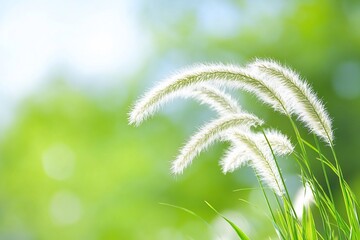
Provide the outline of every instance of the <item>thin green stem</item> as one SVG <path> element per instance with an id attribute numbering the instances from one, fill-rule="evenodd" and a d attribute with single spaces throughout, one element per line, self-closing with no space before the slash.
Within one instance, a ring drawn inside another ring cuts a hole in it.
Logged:
<path id="1" fill-rule="evenodd" d="M 301 161 L 305 166 L 305 170 L 307 171 L 303 171 L 301 172 L 307 175 L 307 180 L 312 180 L 309 182 L 317 182 L 316 177 L 314 176 L 309 164 L 308 156 L 304 145 L 304 142 L 296 125 L 292 119 L 290 115 L 288 115 L 288 118 L 292 126 L 296 136 L 302 155 L 300 158 L 303 161 Z M 314 195 L 315 197 L 314 199 L 319 209 L 321 216 L 322 224 L 324 228 L 324 230 L 328 238 L 331 231 L 331 228 L 328 215 L 320 198 L 317 197 L 318 193 L 317 188 L 316 186 L 313 186 Z M 302 168 L 303 170 L 303 168 L 301 164 L 299 162 L 300 168 Z"/>
<path id="2" fill-rule="evenodd" d="M 336 168 L 338 172 L 338 175 L 341 189 L 344 201 L 345 207 L 347 213 L 348 219 L 350 226 L 350 230 L 349 235 L 348 237 L 352 236 L 356 238 L 357 240 L 360 235 L 360 228 L 357 211 L 356 204 L 355 205 L 356 200 L 353 195 L 345 180 L 341 169 L 339 163 L 334 147 L 335 146 L 331 143 L 330 147 L 335 161 Z"/>
<path id="3" fill-rule="evenodd" d="M 326 169 L 325 168 L 324 161 L 320 161 L 321 163 L 322 170 L 323 172 L 327 187 L 329 193 L 330 199 L 335 209 L 336 209 L 336 207 L 332 192 L 329 181 Z M 323 153 L 322 155 L 321 150 L 317 137 L 314 134 L 314 139 L 317 149 L 318 149 L 319 157 L 322 160 Z M 339 236 L 339 237 L 341 236 L 340 231 L 338 215 L 336 215 L 336 223 Z"/>
<path id="4" fill-rule="evenodd" d="M 265 133 L 263 128 L 261 128 L 261 130 L 271 151 L 272 155 L 273 158 L 275 163 L 280 176 L 280 178 L 284 187 L 285 193 L 291 208 L 295 217 L 296 218 L 297 218 L 296 213 L 292 204 L 291 199 L 286 186 L 282 173 L 278 164 L 278 162 L 274 153 L 271 145 Z"/>
<path id="5" fill-rule="evenodd" d="M 275 225 L 279 225 L 278 224 L 273 211 L 268 198 L 261 180 L 258 175 L 257 173 L 256 176 L 260 185 L 262 191 L 265 198 L 265 200 L 273 220 Z M 279 203 L 277 198 L 276 198 L 280 209 L 282 212 L 282 208 L 280 203 Z M 280 232 L 280 233 L 283 237 L 283 233 Z"/>

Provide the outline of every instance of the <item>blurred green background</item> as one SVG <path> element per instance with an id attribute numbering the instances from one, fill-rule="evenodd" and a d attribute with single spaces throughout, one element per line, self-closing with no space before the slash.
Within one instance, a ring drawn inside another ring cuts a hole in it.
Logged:
<path id="1" fill-rule="evenodd" d="M 360 197 L 360 109 L 360 1 L 339 1 L 326 0 L 284 1 L 279 0 L 217 1 L 167 1 L 163 0 L 143 1 L 5 1 L 0 1 L 0 235 L 1 239 L 235 239 L 228 227 L 203 201 L 208 202 L 235 222 L 252 238 L 261 239 L 274 235 L 265 205 L 252 169 L 244 168 L 227 175 L 222 175 L 218 162 L 227 144 L 219 143 L 202 154 L 183 175 L 174 177 L 169 173 L 170 161 L 178 154 L 178 149 L 197 128 L 214 117 L 213 113 L 191 101 L 174 101 L 153 118 L 137 128 L 127 125 L 127 115 L 134 101 L 157 82 L 180 68 L 199 62 L 218 62 L 244 64 L 256 57 L 273 58 L 294 68 L 310 83 L 324 102 L 334 121 L 336 148 L 346 179 Z M 290 127 L 285 118 L 274 113 L 247 94 L 236 92 L 236 96 L 244 107 L 265 119 L 268 124 L 291 135 Z M 299 187 L 299 174 L 293 159 L 281 159 L 280 164 L 293 196 Z M 183 211 L 159 203 L 177 205 L 194 211 L 201 219 Z M 338 185 L 333 184 L 336 194 Z"/>

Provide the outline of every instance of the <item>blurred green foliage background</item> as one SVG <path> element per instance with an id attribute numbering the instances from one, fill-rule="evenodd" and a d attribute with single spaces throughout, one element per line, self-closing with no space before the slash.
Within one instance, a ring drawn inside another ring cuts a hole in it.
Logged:
<path id="1" fill-rule="evenodd" d="M 256 57 L 276 59 L 296 69 L 309 82 L 324 101 L 334 121 L 336 148 L 347 180 L 360 198 L 360 110 L 360 1 L 311 0 L 299 1 L 231 1 L 167 1 L 163 0 L 143 1 L 139 0 L 131 3 L 139 37 L 147 36 L 147 43 L 139 39 L 131 46 L 124 45 L 130 56 L 137 48 L 141 49 L 138 60 L 132 63 L 132 70 L 124 75 L 120 70 L 128 67 L 120 64 L 118 73 L 88 79 L 80 84 L 73 84 L 74 75 L 69 75 L 66 69 L 60 67 L 46 75 L 42 84 L 19 101 L 13 109 L 15 115 L 1 128 L 0 139 L 0 239 L 234 239 L 227 225 L 205 204 L 205 200 L 238 224 L 243 230 L 255 239 L 263 239 L 274 234 L 254 173 L 250 168 L 244 168 L 224 176 L 217 163 L 227 143 L 220 143 L 203 153 L 183 175 L 174 177 L 169 172 L 170 162 L 188 137 L 202 124 L 216 115 L 191 101 L 175 101 L 153 118 L 137 128 L 127 125 L 127 115 L 133 102 L 151 86 L 178 69 L 198 62 L 218 62 L 244 64 Z M 254 112 L 266 120 L 268 124 L 291 135 L 290 127 L 286 119 L 274 113 L 247 94 L 236 92 L 235 96 L 248 111 Z M 280 164 L 293 195 L 299 186 L 299 174 L 293 159 L 281 159 Z M 188 208 L 198 214 L 202 219 L 178 209 L 159 204 L 166 203 Z M 107 78 L 113 79 L 111 87 L 96 87 Z M 99 2 L 98 4 L 111 7 L 112 1 Z M 0 71 L 1 87 L 7 85 Z M 0 27 L 2 36 L 6 37 L 6 29 Z M 0 44 L 3 54 L 8 47 Z M 16 71 L 23 71 L 20 61 Z M 7 62 L 6 54 L 2 56 L 3 63 Z M 335 182 L 333 191 L 338 192 Z"/>

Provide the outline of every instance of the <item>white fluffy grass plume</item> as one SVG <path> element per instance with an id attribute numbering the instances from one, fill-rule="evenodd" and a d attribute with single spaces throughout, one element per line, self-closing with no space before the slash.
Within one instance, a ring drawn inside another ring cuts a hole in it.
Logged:
<path id="1" fill-rule="evenodd" d="M 147 118 L 155 113 L 158 108 L 178 96 L 183 96 L 192 91 L 196 88 L 205 84 L 210 84 L 217 87 L 225 86 L 226 87 L 241 89 L 249 92 L 255 95 L 263 102 L 269 105 L 277 111 L 284 113 L 284 102 L 281 95 L 280 96 L 276 90 L 277 86 L 273 84 L 269 84 L 246 69 L 233 65 L 225 65 L 221 64 L 211 65 L 202 64 L 191 68 L 185 69 L 176 74 L 171 77 L 166 79 L 161 83 L 149 91 L 141 98 L 137 101 L 129 115 L 129 120 L 130 124 L 138 125 Z"/>
<path id="2" fill-rule="evenodd" d="M 280 156 L 290 154 L 295 149 L 286 136 L 275 130 L 266 130 L 262 133 L 251 132 L 251 127 L 263 124 L 262 120 L 253 115 L 243 112 L 240 106 L 229 94 L 222 90 L 223 87 L 244 90 L 254 95 L 262 102 L 273 108 L 274 110 L 289 116 L 294 115 L 312 132 L 331 145 L 333 141 L 333 135 L 331 121 L 322 102 L 317 97 L 309 85 L 299 77 L 297 73 L 271 60 L 257 60 L 245 67 L 241 67 L 233 65 L 213 64 L 204 64 L 185 69 L 166 79 L 146 93 L 134 105 L 129 115 L 129 123 L 138 125 L 157 111 L 163 105 L 177 97 L 186 98 L 192 98 L 218 112 L 219 118 L 210 122 L 193 135 L 181 150 L 177 158 L 173 161 L 171 171 L 176 174 L 182 173 L 185 168 L 190 165 L 194 158 L 201 152 L 217 140 L 230 140 L 232 145 L 220 162 L 224 173 L 233 171 L 246 164 L 254 168 L 264 182 L 279 195 L 284 195 L 284 185 L 274 155 Z"/>
<path id="3" fill-rule="evenodd" d="M 237 134 L 245 134 L 241 132 L 237 132 L 234 134 L 229 134 L 229 138 L 234 144 L 227 151 L 221 161 L 222 170 L 224 173 L 231 172 L 242 166 L 247 164 L 253 155 L 252 151 L 249 151 L 245 144 L 240 144 L 236 138 Z M 255 141 L 254 137 L 256 136 L 256 141 L 260 144 L 265 148 L 269 148 L 270 152 L 272 150 L 275 155 L 280 156 L 288 155 L 293 152 L 294 148 L 287 136 L 283 134 L 278 131 L 272 129 L 268 129 L 264 131 L 266 138 L 264 137 L 262 133 L 258 133 L 251 138 Z"/>
<path id="4" fill-rule="evenodd" d="M 215 141 L 225 136 L 229 130 L 248 128 L 259 125 L 263 124 L 263 121 L 259 119 L 255 116 L 250 114 L 235 114 L 231 115 L 217 119 L 207 124 L 196 133 L 191 138 L 185 145 L 181 150 L 180 153 L 176 159 L 172 164 L 172 172 L 176 174 L 182 173 L 184 169 L 188 166 L 197 155 Z"/>
<path id="5" fill-rule="evenodd" d="M 241 112 L 241 108 L 237 102 L 230 95 L 219 89 L 209 86 L 203 85 L 205 86 L 200 86 L 193 89 L 193 90 L 189 93 L 185 95 L 193 98 L 197 100 L 202 104 L 207 105 L 221 116 L 223 116 L 229 114 L 234 114 L 239 113 Z"/>
<path id="6" fill-rule="evenodd" d="M 274 84 L 278 86 L 277 90 L 282 94 L 288 112 L 296 114 L 299 120 L 304 123 L 307 128 L 329 144 L 332 144 L 334 138 L 333 133 L 331 120 L 323 104 L 313 91 L 309 84 L 304 81 L 298 74 L 289 68 L 285 67 L 274 61 L 270 60 L 257 60 L 247 66 L 256 74 L 270 84 Z"/>
<path id="7" fill-rule="evenodd" d="M 285 195 L 285 187 L 284 187 L 280 172 L 275 161 L 274 157 L 268 144 L 263 144 L 262 138 L 266 138 L 263 135 L 254 133 L 250 131 L 245 131 L 241 132 L 237 132 L 231 135 L 232 141 L 238 145 L 242 149 L 244 149 L 246 156 L 247 160 L 252 168 L 254 168 L 257 174 L 261 177 L 262 181 L 266 183 L 274 192 L 280 196 Z"/>

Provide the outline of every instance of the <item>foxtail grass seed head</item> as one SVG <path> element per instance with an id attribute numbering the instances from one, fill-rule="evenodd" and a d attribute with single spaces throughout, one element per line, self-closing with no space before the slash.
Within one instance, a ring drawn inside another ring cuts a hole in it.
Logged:
<path id="1" fill-rule="evenodd" d="M 263 121 L 253 115 L 243 113 L 245 114 L 237 114 L 231 115 L 217 119 L 207 124 L 202 128 L 194 135 L 190 139 L 181 150 L 180 153 L 176 159 L 172 164 L 172 168 L 171 169 L 174 174 L 182 173 L 184 169 L 188 166 L 197 155 L 205 149 L 211 144 L 222 137 L 229 131 L 235 129 L 249 128 L 252 126 L 258 126 L 263 124 Z"/>
<path id="2" fill-rule="evenodd" d="M 334 139 L 331 120 L 322 102 L 316 95 L 308 83 L 307 83 L 294 71 L 287 67 L 283 66 L 272 60 L 257 60 L 247 66 L 256 75 L 260 76 L 268 82 L 280 86 L 276 89 L 282 94 L 288 112 L 297 115 L 298 119 L 305 124 L 308 129 L 330 145 L 331 145 Z"/>
<path id="3" fill-rule="evenodd" d="M 281 156 L 287 155 L 291 154 L 294 150 L 294 147 L 287 136 L 274 129 L 268 129 L 264 131 L 266 137 L 262 137 L 258 140 L 263 142 L 263 144 L 269 144 L 276 155 Z M 266 138 L 269 142 L 270 143 L 267 143 Z"/>
<path id="4" fill-rule="evenodd" d="M 247 152 L 247 155 L 250 161 L 249 162 L 250 166 L 254 168 L 257 173 L 261 178 L 277 195 L 281 196 L 285 194 L 285 188 L 282 181 L 280 171 L 277 166 L 275 160 L 267 143 L 263 145 L 264 141 L 258 141 L 261 135 L 253 133 L 250 131 L 243 131 L 231 134 L 232 141 L 240 146 L 245 147 Z"/>
<path id="5" fill-rule="evenodd" d="M 245 67 L 241 67 L 233 65 L 213 64 L 204 64 L 185 69 L 167 79 L 149 91 L 137 101 L 129 115 L 129 123 L 138 125 L 153 114 L 162 106 L 169 101 L 177 97 L 188 98 L 193 98 L 215 110 L 218 114 L 219 118 L 207 124 L 196 133 L 190 139 L 181 150 L 177 158 L 173 161 L 171 170 L 175 174 L 182 173 L 197 155 L 216 140 L 228 139 L 234 144 L 221 160 L 222 169 L 224 173 L 232 171 L 245 164 L 252 166 L 263 181 L 279 195 L 284 195 L 284 188 L 280 172 L 275 161 L 273 154 L 280 156 L 289 154 L 295 149 L 286 136 L 275 130 L 265 130 L 264 134 L 254 133 L 250 130 L 251 126 L 263 125 L 263 121 L 253 115 L 244 113 L 238 104 L 230 95 L 221 89 L 226 88 L 241 89 L 254 95 L 261 101 L 270 106 L 275 110 L 288 116 L 295 115 L 313 132 L 326 142 L 332 145 L 333 137 L 331 121 L 323 105 L 308 84 L 301 79 L 297 73 L 271 60 L 257 60 Z"/>
<path id="6" fill-rule="evenodd" d="M 229 95 L 231 94 L 226 93 L 223 91 L 213 87 L 204 85 L 204 86 L 195 87 L 188 95 L 193 98 L 198 100 L 202 104 L 210 106 L 210 108 L 214 110 L 221 116 L 227 115 L 228 114 L 232 114 L 241 113 L 241 108 L 237 102 Z"/>
<path id="7" fill-rule="evenodd" d="M 252 138 L 257 142 L 262 145 L 266 148 L 266 146 L 273 151 L 275 155 L 280 156 L 288 155 L 293 152 L 294 148 L 287 136 L 283 135 L 283 134 L 276 130 L 268 129 L 264 131 L 266 138 L 261 133 L 253 134 Z M 238 144 L 233 144 L 225 154 L 220 162 L 222 169 L 223 173 L 232 172 L 238 168 L 242 166 L 247 164 L 253 153 L 244 145 Z M 239 142 L 235 139 L 237 134 L 245 134 L 241 132 L 236 131 L 235 136 L 231 133 L 228 134 L 228 137 L 231 142 Z"/>
<path id="8" fill-rule="evenodd" d="M 275 90 L 276 87 L 263 81 L 246 69 L 233 65 L 225 65 L 221 64 L 213 65 L 206 65 L 204 64 L 183 70 L 164 81 L 149 91 L 141 98 L 137 101 L 129 115 L 129 120 L 130 124 L 138 125 L 147 118 L 154 114 L 157 109 L 169 101 L 180 95 L 180 96 L 192 91 L 197 87 L 201 86 L 204 84 L 210 84 L 219 87 L 224 87 L 240 89 L 247 91 L 255 95 L 263 102 L 269 105 L 276 111 L 284 112 L 283 104 L 284 104 L 282 97 Z"/>
<path id="9" fill-rule="evenodd" d="M 240 145 L 233 145 L 228 149 L 223 157 L 220 162 L 221 167 L 224 174 L 235 171 L 236 169 L 241 167 L 247 164 L 250 158 L 248 155 L 248 151 L 247 150 L 244 146 Z"/>

